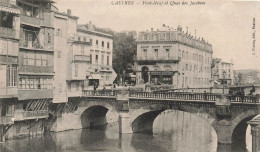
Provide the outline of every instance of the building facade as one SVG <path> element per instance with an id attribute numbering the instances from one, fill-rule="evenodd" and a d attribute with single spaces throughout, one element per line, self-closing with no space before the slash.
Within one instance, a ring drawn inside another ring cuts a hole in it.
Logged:
<path id="1" fill-rule="evenodd" d="M 43 124 L 45 119 L 49 117 L 48 108 L 48 103 L 53 99 L 53 86 L 54 64 L 54 45 L 53 36 L 54 32 L 51 8 L 52 1 L 48 0 L 38 1 L 22 0 L 18 0 L 14 3 L 19 10 L 20 10 L 19 21 L 14 24 L 19 34 L 19 43 L 12 44 L 12 50 L 16 50 L 17 45 L 17 53 L 18 59 L 17 66 L 12 67 L 14 72 L 17 67 L 18 73 L 15 83 L 18 87 L 18 102 L 15 102 L 13 118 L 14 124 L 9 127 L 6 131 L 6 138 L 12 138 L 18 136 L 41 134 L 43 133 Z"/>
<path id="2" fill-rule="evenodd" d="M 18 55 L 19 45 L 20 17 L 20 11 L 16 4 L 16 0 L 0 0 L 0 77 L 1 75 L 0 84 L 0 141 L 4 141 L 8 126 L 12 125 L 14 122 L 13 118 L 14 116 L 14 106 L 17 102 L 18 98 Z"/>
<path id="3" fill-rule="evenodd" d="M 210 86 L 211 72 L 212 49 L 212 45 L 208 43 L 203 39 L 197 38 L 189 34 L 185 33 L 180 26 L 176 29 L 163 25 L 162 28 L 155 31 L 152 28 L 151 31 L 144 31 L 139 33 L 137 40 L 137 45 L 136 74 L 137 84 L 147 83 L 151 84 L 160 85 L 171 85 L 175 88 L 185 88 L 206 87 Z"/>
<path id="4" fill-rule="evenodd" d="M 68 102 L 68 97 L 74 95 L 81 95 L 79 91 L 75 91 L 76 85 L 78 85 L 78 87 L 83 86 L 78 84 L 77 84 L 79 80 L 72 77 L 72 67 L 75 67 L 75 62 L 74 57 L 76 60 L 77 56 L 74 53 L 72 47 L 73 49 L 74 45 L 77 41 L 75 41 L 78 17 L 74 16 L 71 15 L 71 10 L 67 10 L 67 13 L 63 13 L 59 12 L 59 10 L 53 6 L 54 18 L 54 31 L 55 29 L 54 36 L 54 72 L 55 70 L 54 80 L 53 103 L 57 103 Z"/>
<path id="5" fill-rule="evenodd" d="M 82 96 L 82 91 L 89 89 L 93 90 L 94 85 L 101 87 L 113 83 L 116 75 L 112 67 L 113 40 L 111 35 L 103 31 L 99 31 L 91 25 L 88 27 L 79 27 L 77 23 L 78 17 L 72 15 L 70 10 L 65 13 L 61 13 L 53 4 L 53 0 L 43 0 L 39 1 L 25 0 L 0 0 L 0 73 L 1 77 L 0 84 L 0 137 L 1 141 L 5 139 L 31 135 L 42 134 L 44 130 L 44 125 L 50 114 L 49 107 L 50 103 L 64 103 L 69 101 L 71 97 Z M 53 117 L 59 117 L 59 113 Z"/>
<path id="6" fill-rule="evenodd" d="M 112 35 L 103 31 L 96 30 L 95 25 L 94 27 L 90 21 L 89 24 L 85 25 L 79 25 L 77 31 L 79 40 L 86 39 L 89 41 L 89 46 L 87 50 L 89 57 L 90 60 L 86 70 L 86 76 L 85 74 L 86 80 L 84 84 L 84 89 L 93 89 L 93 85 L 97 85 L 102 88 L 102 87 L 113 84 L 113 82 L 116 78 L 116 74 L 112 67 L 113 44 L 113 39 Z M 83 46 L 86 47 L 88 46 Z"/>
<path id="7" fill-rule="evenodd" d="M 222 59 L 218 58 L 214 58 L 212 61 L 213 66 L 212 69 L 212 78 L 216 83 L 216 81 L 221 84 L 233 85 L 234 81 L 234 80 L 233 63 L 232 62 L 228 63 L 230 62 L 223 62 Z"/>

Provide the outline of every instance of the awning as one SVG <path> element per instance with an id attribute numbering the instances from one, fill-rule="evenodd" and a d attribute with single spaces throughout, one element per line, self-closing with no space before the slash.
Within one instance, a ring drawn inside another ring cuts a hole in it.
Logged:
<path id="1" fill-rule="evenodd" d="M 101 74 L 91 74 L 88 79 L 101 79 L 103 78 L 99 75 Z"/>
<path id="2" fill-rule="evenodd" d="M 0 6 L 0 11 L 8 12 L 9 13 L 20 14 L 20 10 L 18 9 L 8 7 L 4 7 Z"/>

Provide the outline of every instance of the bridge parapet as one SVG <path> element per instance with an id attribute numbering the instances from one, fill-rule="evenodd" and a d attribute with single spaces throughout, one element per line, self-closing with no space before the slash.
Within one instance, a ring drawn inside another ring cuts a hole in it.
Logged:
<path id="1" fill-rule="evenodd" d="M 158 99 L 162 100 L 165 99 L 189 101 L 216 101 L 223 96 L 223 94 L 211 93 L 203 93 L 183 92 L 146 92 L 126 91 L 104 90 L 92 91 L 88 91 L 84 90 L 82 95 L 84 96 L 82 97 L 113 97 L 117 98 L 121 100 L 122 94 L 126 95 L 127 93 L 127 99 L 130 98 L 141 99 L 139 98 L 146 99 Z M 252 96 L 252 95 L 245 96 L 231 95 L 225 95 L 226 99 L 230 101 L 232 103 L 260 103 L 259 99 L 259 95 Z"/>

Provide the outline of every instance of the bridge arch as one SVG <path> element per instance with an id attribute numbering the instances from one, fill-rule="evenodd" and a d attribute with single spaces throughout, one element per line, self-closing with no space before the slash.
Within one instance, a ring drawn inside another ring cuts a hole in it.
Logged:
<path id="1" fill-rule="evenodd" d="M 153 125 L 154 121 L 158 115 L 162 112 L 166 110 L 171 110 L 169 109 L 176 110 L 186 112 L 194 114 L 199 117 L 200 117 L 208 122 L 214 129 L 216 131 L 214 124 L 215 124 L 216 120 L 211 114 L 206 112 L 201 109 L 198 109 L 190 111 L 189 109 L 184 106 L 183 107 L 179 109 L 175 109 L 171 107 L 168 105 L 147 105 L 149 106 L 144 106 L 134 110 L 131 112 L 130 110 L 130 125 L 133 133 L 137 132 L 152 133 L 153 131 Z"/>
<path id="2" fill-rule="evenodd" d="M 79 109 L 78 107 L 77 113 L 79 117 L 80 125 L 81 123 L 82 128 L 89 128 L 93 127 L 106 125 L 108 123 L 117 122 L 118 120 L 118 113 L 115 108 L 115 107 L 108 103 L 109 102 L 101 101 L 89 101 L 87 102 L 83 102 L 80 104 L 79 105 Z"/>
<path id="3" fill-rule="evenodd" d="M 246 147 L 246 133 L 248 125 L 247 122 L 251 120 L 260 113 L 258 111 L 254 109 L 250 109 L 240 114 L 233 119 L 231 127 L 231 135 L 232 139 L 231 139 L 234 146 L 233 145 L 232 149 L 240 149 Z"/>

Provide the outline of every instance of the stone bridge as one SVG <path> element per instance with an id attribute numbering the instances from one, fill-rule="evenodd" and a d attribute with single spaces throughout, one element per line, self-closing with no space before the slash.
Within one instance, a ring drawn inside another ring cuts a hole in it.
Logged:
<path id="1" fill-rule="evenodd" d="M 153 122 L 158 115 L 165 110 L 172 109 L 192 113 L 206 120 L 215 130 L 218 138 L 218 143 L 228 144 L 235 142 L 245 143 L 245 138 L 247 126 L 247 122 L 260 113 L 260 105 L 258 96 L 246 96 L 242 97 L 230 96 L 220 94 L 202 93 L 178 93 L 174 92 L 162 93 L 140 92 L 121 92 L 121 93 L 110 91 L 85 91 L 81 97 L 70 98 L 68 104 L 54 104 L 50 105 L 50 109 L 52 112 L 52 116 L 55 118 L 52 124 L 49 128 L 52 131 L 60 131 L 100 126 L 110 123 L 117 122 L 119 123 L 119 133 L 133 133 L 137 132 L 152 133 L 153 129 Z"/>

